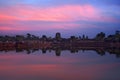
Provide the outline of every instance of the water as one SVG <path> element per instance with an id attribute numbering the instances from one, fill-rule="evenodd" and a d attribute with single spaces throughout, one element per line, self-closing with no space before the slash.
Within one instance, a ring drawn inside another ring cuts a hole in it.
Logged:
<path id="1" fill-rule="evenodd" d="M 107 52 L 104 53 L 106 54 L 102 56 L 98 54 L 94 51 L 90 50 L 84 51 L 80 50 L 76 53 L 71 53 L 70 51 L 66 50 L 62 51 L 60 56 L 56 56 L 55 51 L 47 51 L 46 53 L 42 53 L 42 51 L 40 50 L 30 54 L 26 54 L 26 51 L 19 52 L 13 51 L 4 51 L 0 52 L 0 80 L 120 80 L 120 58 L 117 58 L 115 54 L 110 54 Z"/>

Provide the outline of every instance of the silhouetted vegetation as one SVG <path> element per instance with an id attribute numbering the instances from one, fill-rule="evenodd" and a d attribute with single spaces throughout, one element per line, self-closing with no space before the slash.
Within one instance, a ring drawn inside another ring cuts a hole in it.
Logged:
<path id="1" fill-rule="evenodd" d="M 19 42 L 30 41 L 34 41 L 34 40 L 38 41 L 36 40 L 41 41 L 45 41 L 58 42 L 62 42 L 66 40 L 69 41 L 74 42 L 72 41 L 84 40 L 82 41 L 87 40 L 99 41 L 103 41 L 108 42 L 106 41 L 111 42 L 120 42 L 120 31 L 116 31 L 115 34 L 106 36 L 107 35 L 103 32 L 98 33 L 95 37 L 96 38 L 90 39 L 89 40 L 88 36 L 84 35 L 83 34 L 81 38 L 81 36 L 77 37 L 76 36 L 72 36 L 69 38 L 63 38 L 61 37 L 61 33 L 57 32 L 55 36 L 55 38 L 49 37 L 48 37 L 45 35 L 44 35 L 41 37 L 33 35 L 29 33 L 25 34 L 27 35 L 22 35 L 10 36 L 6 35 L 4 36 L 0 35 L 0 42 Z"/>
<path id="2" fill-rule="evenodd" d="M 105 41 L 108 42 L 120 42 L 120 31 L 115 31 L 117 32 L 113 35 L 107 35 L 109 36 L 105 38 Z"/>
<path id="3" fill-rule="evenodd" d="M 0 51 L 4 51 L 15 50 L 18 52 L 26 50 L 28 54 L 29 54 L 36 51 L 40 49 L 42 50 L 42 53 L 46 53 L 47 50 L 54 50 L 56 52 L 56 56 L 60 56 L 61 51 L 64 50 L 70 50 L 71 53 L 75 53 L 79 51 L 80 50 L 84 51 L 87 50 L 93 50 L 95 51 L 102 56 L 103 55 L 104 55 L 107 50 L 109 53 L 116 54 L 118 58 L 120 55 L 120 31 L 116 31 L 115 34 L 106 36 L 105 33 L 101 32 L 96 35 L 95 38 L 91 39 L 88 38 L 88 36 L 84 35 L 81 37 L 82 36 L 76 37 L 77 36 L 72 36 L 69 38 L 62 38 L 61 33 L 57 32 L 54 38 L 50 37 L 48 37 L 45 35 L 44 35 L 41 37 L 33 35 L 29 33 L 28 33 L 25 35 L 7 36 L 9 35 L 2 36 L 1 34 L 0 39 Z"/>

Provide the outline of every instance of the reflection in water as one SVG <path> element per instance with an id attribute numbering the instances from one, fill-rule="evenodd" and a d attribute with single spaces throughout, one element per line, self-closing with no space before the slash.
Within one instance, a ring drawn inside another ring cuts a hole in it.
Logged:
<path id="1" fill-rule="evenodd" d="M 40 48 L 36 47 L 22 48 L 10 48 L 12 47 L 5 48 L 1 48 L 0 51 L 0 80 L 120 80 L 119 73 L 120 75 L 120 58 L 115 58 L 113 55 L 108 55 L 110 54 L 114 54 L 118 57 L 120 56 L 120 50 L 119 48 L 115 48 L 95 47 L 62 47 L 57 46 L 50 48 Z M 55 57 L 53 53 L 57 54 L 56 55 Z M 60 56 L 61 57 L 56 57 L 56 56 Z M 77 53 L 75 54 L 72 53 Z"/>
<path id="2" fill-rule="evenodd" d="M 118 58 L 120 57 L 120 48 L 118 47 L 62 47 L 56 46 L 54 47 L 48 48 L 46 48 L 42 47 L 44 48 L 34 47 L 20 48 L 8 47 L 0 48 L 0 51 L 3 52 L 13 51 L 20 52 L 26 51 L 27 54 L 30 54 L 35 52 L 41 50 L 43 54 L 47 53 L 47 51 L 51 52 L 51 50 L 55 51 L 56 56 L 60 56 L 62 51 L 69 50 L 71 54 L 72 53 L 78 53 L 78 51 L 82 51 L 82 52 L 91 50 L 96 52 L 98 54 L 102 56 L 105 55 L 106 52 L 108 52 L 108 53 L 116 55 L 117 59 Z"/>

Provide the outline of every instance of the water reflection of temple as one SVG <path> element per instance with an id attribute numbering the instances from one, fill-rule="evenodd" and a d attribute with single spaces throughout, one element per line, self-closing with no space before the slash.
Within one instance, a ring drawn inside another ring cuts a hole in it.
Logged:
<path id="1" fill-rule="evenodd" d="M 67 50 L 71 52 L 72 53 L 79 53 L 79 51 L 82 51 L 84 54 L 84 50 L 85 51 L 91 50 L 94 51 L 99 54 L 99 55 L 104 56 L 106 52 L 111 53 L 109 54 L 114 54 L 117 56 L 115 57 L 120 57 L 120 47 L 107 47 L 103 46 L 99 47 L 101 46 L 97 47 L 95 47 L 85 46 L 87 47 L 83 46 L 78 46 L 80 47 L 76 46 L 65 46 L 56 45 L 48 47 L 40 46 L 35 46 L 21 47 L 0 47 L 0 52 L 7 52 L 12 51 L 21 52 L 26 51 L 27 54 L 30 54 L 35 52 L 41 50 L 43 54 L 47 53 L 48 50 L 49 52 L 54 51 L 56 56 L 60 56 L 62 52 L 63 51 Z"/>

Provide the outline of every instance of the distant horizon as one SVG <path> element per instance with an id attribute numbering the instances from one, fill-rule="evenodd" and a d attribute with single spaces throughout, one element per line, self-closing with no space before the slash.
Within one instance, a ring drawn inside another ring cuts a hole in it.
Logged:
<path id="1" fill-rule="evenodd" d="M 39 37 L 42 37 L 42 35 L 46 35 L 47 37 L 52 37 L 52 38 L 55 37 L 55 35 L 56 33 L 61 33 L 61 37 L 63 37 L 63 38 L 70 38 L 71 36 L 76 36 L 77 37 L 81 36 L 82 37 L 83 35 L 88 36 L 89 38 L 95 38 L 96 35 L 99 33 L 100 33 L 100 32 L 92 33 L 92 34 L 83 34 L 83 33 L 78 33 L 78 34 L 77 33 L 66 33 L 64 32 L 63 34 L 62 32 L 52 32 L 52 33 L 49 33 L 49 32 L 33 32 L 32 31 L 30 32 L 29 30 L 28 32 L 17 32 L 16 34 L 15 32 L 11 32 L 11 33 L 0 33 L 0 36 L 10 35 L 9 36 L 15 36 L 15 35 L 24 35 L 24 36 L 27 35 L 27 33 L 30 33 L 31 35 L 39 36 Z M 112 35 L 115 34 L 115 32 L 120 30 L 113 31 L 112 33 L 111 32 L 110 33 L 103 32 L 103 33 L 105 33 L 106 38 L 108 35 Z M 101 32 L 102 32 L 102 31 Z"/>

